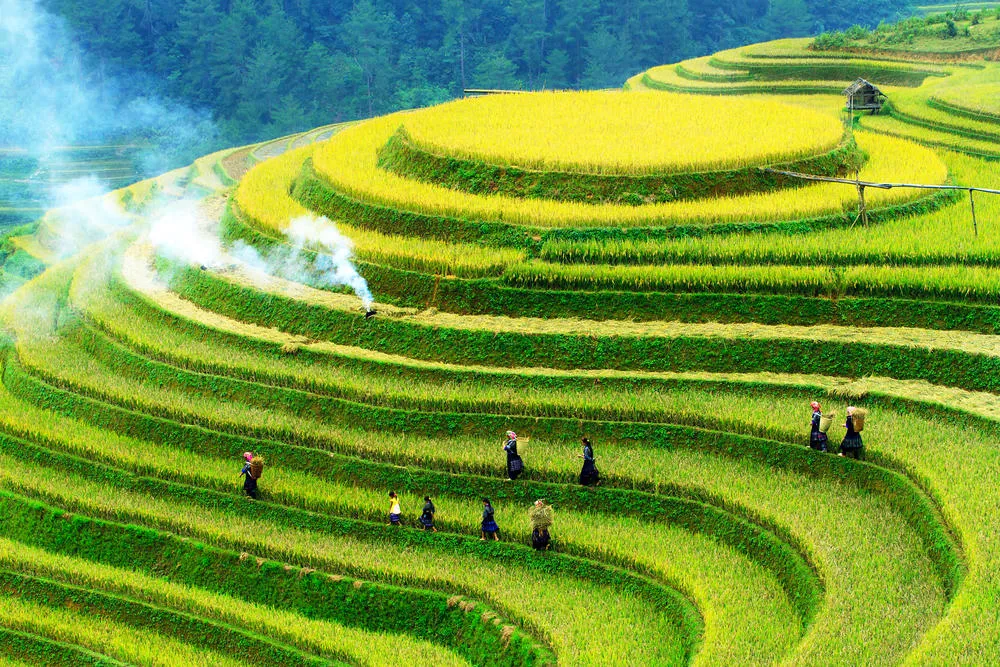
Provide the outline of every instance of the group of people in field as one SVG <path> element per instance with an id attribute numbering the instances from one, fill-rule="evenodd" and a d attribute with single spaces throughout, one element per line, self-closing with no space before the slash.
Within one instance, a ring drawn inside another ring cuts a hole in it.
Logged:
<path id="1" fill-rule="evenodd" d="M 864 448 L 861 435 L 866 414 L 864 410 L 849 405 L 846 410 L 846 420 L 843 426 L 846 432 L 839 448 L 839 455 L 849 457 L 858 460 L 864 460 Z M 823 452 L 830 451 L 827 431 L 836 413 L 832 413 L 828 416 L 823 415 L 820 404 L 816 401 L 812 401 L 810 405 L 813 411 L 811 421 L 811 428 L 809 444 L 812 449 Z"/>
<path id="2" fill-rule="evenodd" d="M 863 409 L 850 406 L 846 408 L 845 435 L 839 446 L 839 455 L 864 460 L 864 448 L 861 436 L 866 414 Z M 538 550 L 548 550 L 551 545 L 550 529 L 553 521 L 553 507 L 543 499 L 538 499 L 529 511 L 532 546 Z M 811 401 L 812 412 L 809 445 L 812 449 L 823 452 L 831 451 L 827 432 L 836 414 L 824 415 L 818 401 Z M 258 498 L 258 482 L 263 471 L 264 459 L 246 451 L 243 456 L 244 465 L 240 473 L 244 478 L 243 488 L 246 495 L 254 500 Z M 525 466 L 518 449 L 518 435 L 513 431 L 507 431 L 503 451 L 506 456 L 506 481 L 514 481 L 523 473 Z M 583 460 L 578 482 L 586 486 L 600 485 L 600 475 L 596 466 L 593 446 L 587 437 L 582 437 L 582 453 L 577 456 Z M 482 541 L 499 541 L 500 529 L 496 521 L 494 508 L 489 498 L 483 498 L 480 531 Z M 437 532 L 435 525 L 436 508 L 430 496 L 425 496 L 421 513 L 418 520 L 424 531 Z M 389 495 L 389 525 L 402 526 L 402 510 L 398 496 L 393 490 Z"/>
<path id="3" fill-rule="evenodd" d="M 531 542 L 536 550 L 548 550 L 551 545 L 552 506 L 543 499 L 538 499 L 528 513 L 532 529 Z M 258 481 L 263 471 L 263 458 L 246 451 L 243 456 L 245 462 L 240 474 L 244 479 L 243 490 L 248 498 L 259 499 Z M 506 481 L 514 481 L 524 470 L 524 463 L 518 451 L 518 438 L 515 432 L 507 431 L 503 450 L 506 455 Z M 585 436 L 582 440 L 582 452 L 579 456 L 584 462 L 578 479 L 583 486 L 600 485 L 600 475 L 596 466 L 593 445 Z M 488 498 L 482 498 L 483 506 L 480 525 L 481 540 L 499 541 L 500 529 L 496 521 L 494 507 Z M 425 496 L 422 510 L 418 520 L 424 531 L 437 532 L 435 521 L 436 508 L 430 496 Z M 389 495 L 389 525 L 402 526 L 402 510 L 397 492 L 391 491 Z"/>
<path id="4" fill-rule="evenodd" d="M 529 512 L 530 523 L 532 528 L 531 541 L 533 547 L 538 550 L 548 550 L 551 546 L 550 530 L 553 520 L 553 507 L 543 499 L 535 501 Z M 507 431 L 503 451 L 506 456 L 506 481 L 515 481 L 524 470 L 524 462 L 518 451 L 518 438 L 515 432 Z M 592 486 L 600 484 L 600 476 L 596 466 L 593 447 L 589 439 L 585 437 L 581 439 L 583 450 L 579 457 L 584 460 L 579 478 L 581 485 Z M 496 521 L 495 510 L 489 498 L 483 498 L 480 525 L 481 541 L 499 541 L 500 528 Z M 425 496 L 422 512 L 418 520 L 424 530 L 437 532 L 434 524 L 435 506 L 430 497 Z M 401 526 L 401 509 L 397 493 L 389 492 L 390 507 L 389 512 L 389 524 L 396 526 Z"/>

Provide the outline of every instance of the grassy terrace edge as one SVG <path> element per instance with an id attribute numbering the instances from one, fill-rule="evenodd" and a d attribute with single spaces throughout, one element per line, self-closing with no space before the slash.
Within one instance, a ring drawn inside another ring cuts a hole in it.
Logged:
<path id="1" fill-rule="evenodd" d="M 245 322 L 334 343 L 428 360 L 471 365 L 516 367 L 528 364 L 558 369 L 594 369 L 615 367 L 624 370 L 738 372 L 765 372 L 826 375 L 829 368 L 865 368 L 867 374 L 914 380 L 977 391 L 1000 392 L 1000 357 L 953 349 L 934 349 L 892 344 L 776 337 L 746 339 L 700 335 L 656 336 L 615 336 L 446 328 L 389 317 L 366 320 L 360 309 L 356 313 L 307 302 L 235 283 L 205 271 L 186 266 L 178 269 L 170 284 L 173 290 L 196 305 Z"/>
<path id="2" fill-rule="evenodd" d="M 475 537 L 444 533 L 428 533 L 421 530 L 386 531 L 384 522 L 346 516 L 352 512 L 344 511 L 332 516 L 264 500 L 252 503 L 232 493 L 139 475 L 126 470 L 65 454 L 22 440 L 19 447 L 10 445 L 15 441 L 8 437 L 0 439 L 6 454 L 48 468 L 65 470 L 90 482 L 104 484 L 124 491 L 168 499 L 219 513 L 271 522 L 283 528 L 301 530 L 334 538 L 345 537 L 399 549 L 413 548 L 462 554 L 486 563 L 498 561 L 531 571 L 562 575 L 631 594 L 657 605 L 677 629 L 682 650 L 688 658 L 698 649 L 704 629 L 703 620 L 698 607 L 682 593 L 662 582 L 615 565 L 597 562 L 580 556 L 536 552 L 530 548 L 505 542 L 485 544 Z M 503 631 L 491 615 L 480 614 L 482 627 L 497 635 L 501 648 L 515 629 Z M 495 661 L 501 664 L 520 664 L 521 657 L 509 651 Z M 404 584 L 426 589 L 430 583 L 420 578 L 399 577 Z M 268 550 L 263 553 L 280 559 L 292 556 L 279 550 Z M 436 616 L 430 615 L 426 634 L 435 634 Z M 241 543 L 228 543 L 228 538 L 221 538 L 222 547 L 241 548 Z M 412 610 L 404 620 L 398 621 L 401 627 L 414 622 Z M 455 586 L 451 594 L 468 595 L 464 587 Z M 120 518 L 134 521 L 141 516 L 128 513 Z M 484 663 L 483 655 L 469 658 L 475 663 Z M 530 621 L 519 619 L 521 625 L 531 625 Z M 175 528 L 171 522 L 164 527 Z"/>
<path id="3" fill-rule="evenodd" d="M 1 535 L 32 546 L 113 566 L 134 569 L 156 576 L 169 576 L 172 581 L 227 594 L 254 603 L 291 609 L 311 618 L 320 618 L 353 627 L 414 636 L 434 643 L 447 645 L 474 663 L 496 665 L 555 664 L 551 650 L 518 629 L 506 631 L 482 618 L 491 609 L 475 601 L 462 609 L 440 592 L 411 589 L 366 581 L 359 588 L 355 580 L 250 557 L 167 532 L 80 515 L 0 489 L 0 506 L 6 519 L 0 529 Z M 400 608 L 409 610 L 404 619 L 394 612 Z M 412 618 L 422 618 L 425 623 L 412 623 Z"/>
<path id="4" fill-rule="evenodd" d="M 335 220 L 345 220 L 358 227 L 395 235 L 423 237 L 452 241 L 477 242 L 503 247 L 512 247 L 538 252 L 545 242 L 559 240 L 630 240 L 666 239 L 762 231 L 779 231 L 797 233 L 851 226 L 856 215 L 847 211 L 805 219 L 767 222 L 723 222 L 708 224 L 679 224 L 666 226 L 621 228 L 617 227 L 544 228 L 518 225 L 496 221 L 469 220 L 403 210 L 362 201 L 337 191 L 313 166 L 310 158 L 304 162 L 301 172 L 292 189 L 292 196 L 308 209 Z M 868 222 L 875 223 L 903 216 L 929 212 L 958 199 L 958 195 L 950 191 L 939 191 L 934 194 L 907 202 L 871 209 Z"/>
<path id="5" fill-rule="evenodd" d="M 343 418 L 374 429 L 413 430 L 451 434 L 450 430 L 435 426 L 435 416 L 447 416 L 446 422 L 454 424 L 463 430 L 484 431 L 531 425 L 536 431 L 576 433 L 582 427 L 569 423 L 582 417 L 591 433 L 596 433 L 605 438 L 614 438 L 616 434 L 652 442 L 664 441 L 659 446 L 678 446 L 768 460 L 767 447 L 754 439 L 705 429 L 726 429 L 725 425 L 706 422 L 700 428 L 657 421 L 643 424 L 606 421 L 606 414 L 568 415 L 563 418 L 548 418 L 535 415 L 507 416 L 472 413 L 467 410 L 459 414 L 447 405 L 438 406 L 437 411 L 427 415 L 422 414 L 428 407 L 381 407 L 359 402 L 366 399 L 350 394 L 311 395 L 305 387 L 294 389 L 277 378 L 256 386 L 232 370 L 209 364 L 199 365 L 194 371 L 213 375 L 187 374 L 194 385 L 182 380 L 183 372 L 174 366 L 140 357 L 97 339 L 93 344 L 105 349 L 103 353 L 94 348 L 95 354 L 123 373 L 152 378 L 166 386 L 212 386 L 212 391 L 231 396 L 250 394 L 263 403 L 276 400 L 274 407 L 305 409 L 304 401 L 313 406 L 309 411 L 332 415 L 339 414 L 346 408 Z M 917 510 L 923 501 L 918 487 L 910 490 L 911 499 L 898 506 L 909 521 L 922 513 L 930 517 L 929 522 L 916 519 L 917 529 L 927 544 L 948 544 L 950 528 L 935 528 L 937 509 Z M 157 309 L 155 305 L 147 303 L 142 308 L 150 311 L 167 326 L 178 326 L 227 344 L 252 345 L 260 354 L 273 355 L 277 353 L 277 347 L 197 326 Z M 785 458 L 792 456 L 784 463 L 789 469 L 814 475 L 829 475 L 837 479 L 852 478 L 845 470 L 833 469 L 818 472 L 815 460 L 798 447 L 785 448 L 772 440 L 772 446 L 777 446 Z M 947 554 L 953 548 L 946 546 L 934 559 L 946 582 L 945 589 L 952 593 L 957 586 L 962 566 L 957 552 Z M 869 482 L 854 480 L 862 488 L 896 488 L 901 494 L 907 483 L 889 474 L 874 486 Z M 355 363 L 372 367 L 373 373 L 406 372 L 399 368 L 379 370 L 384 364 L 375 361 Z M 781 441 L 789 437 L 784 432 L 760 434 Z M 685 386 L 684 382 L 662 382 L 665 390 Z M 552 490 L 547 490 L 549 496 L 559 496 L 561 503 L 576 504 Z M 442 370 L 442 374 L 454 380 L 460 380 L 462 373 L 452 373 Z M 723 388 L 746 386 L 704 383 Z M 232 389 L 224 389 L 227 376 L 233 384 Z M 778 579 L 787 583 L 788 576 L 779 574 Z M 733 545 L 740 551 L 746 553 L 742 545 Z M 167 359 L 168 363 L 178 363 L 177 359 Z M 142 300 L 142 296 L 136 295 L 132 299 Z M 288 391 L 287 400 L 280 396 Z M 697 500 L 707 499 L 696 494 Z M 773 564 L 765 566 L 773 570 Z"/>
<path id="6" fill-rule="evenodd" d="M 134 600 L 120 595 L 35 576 L 5 567 L 0 569 L 0 595 L 25 599 L 52 608 L 68 607 L 79 613 L 83 613 L 138 629 L 163 634 L 200 648 L 227 654 L 235 658 L 250 653 L 263 664 L 278 665 L 329 665 L 332 661 L 307 654 L 298 649 L 255 636 L 246 630 L 142 601 Z"/>
<path id="7" fill-rule="evenodd" d="M 891 297 L 892 288 L 886 288 L 886 295 L 838 295 L 692 291 L 633 291 L 610 289 L 585 290 L 568 288 L 544 289 L 517 286 L 501 276 L 497 278 L 468 279 L 400 268 L 358 260 L 356 265 L 375 293 L 402 307 L 435 308 L 459 314 L 487 315 L 501 313 L 515 317 L 572 317 L 585 315 L 602 319 L 675 320 L 686 322 L 703 322 L 811 325 L 820 323 L 853 326 L 933 328 L 949 330 L 963 330 L 991 334 L 1000 333 L 1000 306 L 941 299 L 938 294 L 922 301 L 916 293 L 910 298 Z M 230 202 L 220 222 L 220 234 L 225 242 L 244 241 L 265 254 L 284 245 L 285 241 L 263 230 Z M 309 257 L 312 251 L 302 250 Z"/>
<path id="8" fill-rule="evenodd" d="M 591 203 L 608 203 L 638 205 L 715 196 L 728 196 L 801 186 L 801 181 L 776 174 L 766 173 L 755 167 L 640 175 L 612 175 L 557 171 L 541 171 L 436 153 L 421 144 L 401 126 L 378 151 L 378 166 L 401 176 L 478 195 L 499 195 Z M 865 157 L 847 132 L 838 146 L 826 152 L 790 161 L 779 161 L 768 166 L 780 169 L 831 176 L 842 175 L 861 167 Z"/>
<path id="9" fill-rule="evenodd" d="M 7 380 L 12 390 L 63 414 L 80 416 L 143 439 L 183 444 L 192 451 L 221 457 L 248 448 L 279 456 L 286 467 L 372 488 L 403 488 L 413 485 L 471 498 L 488 497 L 519 500 L 527 504 L 539 496 L 580 511 L 595 511 L 595 500 L 602 500 L 629 516 L 661 521 L 716 538 L 772 573 L 787 593 L 794 607 L 806 625 L 814 618 L 822 596 L 822 584 L 798 543 L 778 527 L 754 518 L 751 512 L 728 503 L 725 509 L 706 493 L 683 488 L 664 487 L 651 496 L 649 491 L 633 491 L 610 482 L 607 489 L 583 490 L 565 480 L 548 478 L 525 480 L 516 487 L 509 487 L 494 478 L 481 476 L 485 470 L 444 471 L 398 467 L 403 461 L 381 463 L 326 451 L 322 443 L 292 436 L 276 441 L 271 434 L 249 432 L 249 437 L 216 432 L 206 441 L 204 429 L 214 427 L 209 424 L 193 425 L 169 424 L 180 416 L 147 416 L 113 404 L 103 397 L 89 397 L 30 378 L 12 365 Z M 109 343 L 121 356 L 117 362 L 101 354 L 101 358 L 122 372 L 151 372 L 176 387 L 192 386 L 183 379 L 213 381 L 221 392 L 224 386 L 241 387 L 256 395 L 270 394 L 280 398 L 272 406 L 292 406 L 281 397 L 310 399 L 305 393 L 277 386 L 255 385 L 227 377 L 196 374 L 136 356 L 129 360 L 127 351 Z M 398 429 L 407 423 L 407 412 L 417 419 L 409 425 L 417 429 L 444 416 L 447 421 L 474 419 L 476 428 L 496 430 L 503 418 L 442 413 L 422 415 L 416 412 L 374 408 L 357 403 L 314 396 L 310 397 L 325 404 L 331 416 L 340 415 L 347 406 L 346 419 L 356 419 L 374 429 Z M 125 364 L 140 365 L 126 371 Z"/>

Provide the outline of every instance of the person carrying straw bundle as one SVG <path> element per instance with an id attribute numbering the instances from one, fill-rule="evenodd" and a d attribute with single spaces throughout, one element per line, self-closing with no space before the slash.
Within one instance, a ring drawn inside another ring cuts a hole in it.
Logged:
<path id="1" fill-rule="evenodd" d="M 529 517 L 532 530 L 532 544 L 533 548 L 540 551 L 549 549 L 551 541 L 549 530 L 553 522 L 553 507 L 543 499 L 535 500 L 534 505 L 529 512 Z"/>
<path id="2" fill-rule="evenodd" d="M 244 452 L 243 457 L 245 462 L 239 476 L 244 476 L 243 489 L 244 493 L 251 499 L 258 499 L 259 495 L 258 486 L 258 481 L 262 474 L 264 463 L 264 459 L 258 456 L 254 456 L 251 452 Z"/>
<path id="3" fill-rule="evenodd" d="M 859 460 L 864 460 L 864 449 L 862 439 L 860 433 L 864 427 L 864 422 L 867 412 L 863 409 L 850 406 L 846 409 L 847 417 L 845 424 L 846 433 L 840 448 L 840 455 L 849 457 Z"/>

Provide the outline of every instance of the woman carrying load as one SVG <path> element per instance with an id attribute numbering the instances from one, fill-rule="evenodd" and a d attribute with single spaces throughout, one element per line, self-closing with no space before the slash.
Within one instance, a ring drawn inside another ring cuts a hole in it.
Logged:
<path id="1" fill-rule="evenodd" d="M 499 528 L 495 520 L 495 512 L 488 498 L 483 498 L 483 508 L 481 526 L 481 541 L 487 540 L 487 536 L 491 536 L 494 541 L 499 541 Z"/>
<path id="2" fill-rule="evenodd" d="M 239 475 L 244 476 L 243 489 L 244 493 L 251 499 L 258 499 L 259 495 L 258 488 L 258 480 L 262 472 L 263 466 L 263 459 L 256 457 L 250 452 L 245 452 L 243 456 L 245 463 Z"/>
<path id="3" fill-rule="evenodd" d="M 419 521 L 423 526 L 425 531 L 437 532 L 434 523 L 434 517 L 436 510 L 434 505 L 429 496 L 424 496 L 425 503 Z"/>
<path id="4" fill-rule="evenodd" d="M 507 459 L 506 468 L 509 482 L 515 480 L 523 470 L 523 462 L 517 451 L 517 436 L 515 432 L 508 430 L 506 434 L 507 439 L 502 451 L 506 451 Z"/>
<path id="5" fill-rule="evenodd" d="M 815 450 L 824 452 L 828 452 L 828 439 L 827 435 L 821 428 L 822 414 L 820 404 L 814 400 L 811 404 L 813 411 L 811 422 L 810 447 Z"/>
<path id="6" fill-rule="evenodd" d="M 596 467 L 593 449 L 591 443 L 588 438 L 582 437 L 583 451 L 580 456 L 583 460 L 583 463 L 579 478 L 580 484 L 587 486 L 600 484 L 599 473 Z"/>
<path id="7" fill-rule="evenodd" d="M 840 455 L 851 457 L 857 460 L 864 460 L 864 450 L 860 432 L 863 429 L 865 413 L 863 410 L 850 406 L 846 408 L 847 417 L 845 425 L 846 433 L 841 445 Z"/>
<path id="8" fill-rule="evenodd" d="M 549 549 L 551 541 L 549 530 L 553 522 L 553 509 L 544 499 L 535 500 L 534 507 L 530 510 L 529 515 L 532 531 L 532 544 L 533 548 L 540 551 Z"/>

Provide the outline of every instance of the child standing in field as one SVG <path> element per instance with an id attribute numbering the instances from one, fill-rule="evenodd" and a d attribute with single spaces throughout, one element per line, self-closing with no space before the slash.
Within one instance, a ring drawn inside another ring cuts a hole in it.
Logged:
<path id="1" fill-rule="evenodd" d="M 866 412 L 850 405 L 846 410 L 847 416 L 845 425 L 846 433 L 841 445 L 840 455 L 849 457 L 859 460 L 864 460 L 864 453 L 863 444 L 860 432 L 863 428 Z"/>
<path id="2" fill-rule="evenodd" d="M 400 518 L 401 514 L 401 510 L 397 495 L 395 492 L 389 492 L 390 504 L 389 517 L 390 525 L 397 526 L 401 526 Z"/>
<path id="3" fill-rule="evenodd" d="M 425 496 L 424 500 L 425 502 L 419 522 L 423 525 L 425 531 L 430 531 L 437 532 L 434 523 L 434 517 L 436 510 L 434 505 L 429 496 Z"/>
<path id="4" fill-rule="evenodd" d="M 255 458 L 251 452 L 245 452 L 243 456 L 245 463 L 239 475 L 244 477 L 243 488 L 244 492 L 249 498 L 258 499 L 259 494 L 257 481 L 263 466 L 262 460 L 258 458 L 259 465 L 255 466 L 254 463 Z"/>
<path id="5" fill-rule="evenodd" d="M 813 401 L 811 404 L 813 411 L 811 422 L 810 445 L 812 449 L 824 452 L 828 451 L 827 441 L 828 442 L 827 434 L 821 430 L 820 426 L 822 418 L 821 408 L 819 402 Z"/>
<path id="6" fill-rule="evenodd" d="M 487 536 L 491 536 L 494 541 L 499 541 L 499 528 L 495 520 L 495 512 L 488 498 L 483 498 L 483 508 L 481 526 L 481 541 L 487 540 Z"/>
<path id="7" fill-rule="evenodd" d="M 515 432 L 511 431 L 507 431 L 506 436 L 506 442 L 503 448 L 507 456 L 507 463 L 506 467 L 509 482 L 515 480 L 523 470 L 523 462 L 518 453 L 517 446 L 517 436 Z"/>

